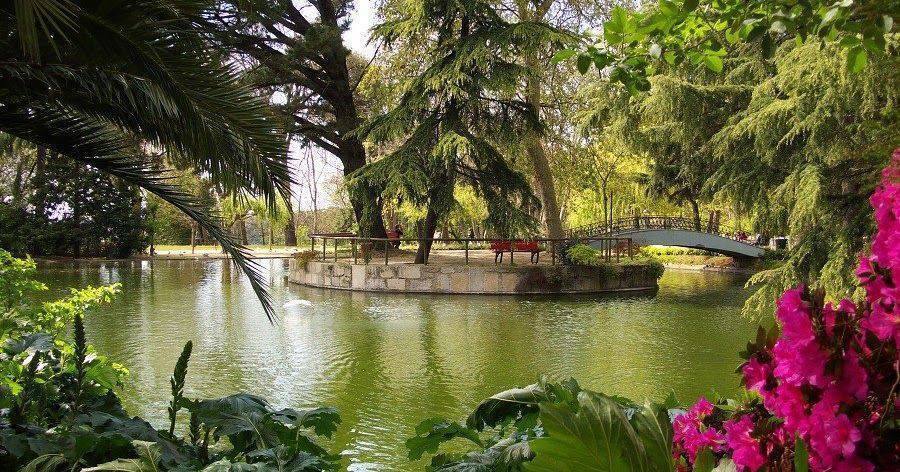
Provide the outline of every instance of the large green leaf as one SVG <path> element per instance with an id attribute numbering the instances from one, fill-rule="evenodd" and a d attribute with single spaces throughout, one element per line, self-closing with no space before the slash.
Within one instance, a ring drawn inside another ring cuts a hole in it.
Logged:
<path id="1" fill-rule="evenodd" d="M 486 427 L 494 427 L 500 424 L 516 418 L 527 413 L 537 411 L 538 403 L 548 399 L 547 393 L 541 384 L 534 384 L 521 388 L 514 388 L 496 394 L 480 403 L 466 421 L 467 426 L 474 429 L 482 430 Z"/>
<path id="2" fill-rule="evenodd" d="M 247 394 L 237 394 L 217 399 L 196 401 L 187 406 L 196 415 L 199 421 L 215 431 L 218 436 L 229 436 L 243 432 L 252 432 L 256 430 L 255 426 L 270 409 L 268 403 L 262 398 Z"/>
<path id="3" fill-rule="evenodd" d="M 467 439 L 480 446 L 483 444 L 476 430 L 463 426 L 456 422 L 452 422 L 437 418 L 433 418 L 421 422 L 416 428 L 416 436 L 409 438 L 406 442 L 406 446 L 409 450 L 408 457 L 413 460 L 417 460 L 425 453 L 435 453 L 443 442 L 449 441 L 458 438 L 462 438 Z"/>
<path id="4" fill-rule="evenodd" d="M 633 412 L 630 421 L 644 448 L 650 470 L 674 470 L 675 466 L 671 450 L 673 431 L 668 411 L 665 405 L 657 405 L 647 402 L 644 406 Z"/>
<path id="5" fill-rule="evenodd" d="M 716 459 L 712 452 L 709 448 L 702 448 L 697 454 L 693 466 L 693 470 L 696 472 L 712 472 L 712 471 L 716 465 Z"/>
<path id="6" fill-rule="evenodd" d="M 265 464 L 250 464 L 243 462 L 231 462 L 226 459 L 222 459 L 213 463 L 202 469 L 202 472 L 261 472 L 278 471 L 279 469 L 273 466 L 269 466 Z"/>
<path id="7" fill-rule="evenodd" d="M 46 351 L 52 348 L 54 344 L 52 336 L 46 333 L 34 333 L 16 339 L 12 338 L 7 339 L 3 347 L 3 351 L 8 355 L 13 356 L 22 353 L 32 353 L 42 351 Z"/>
<path id="8" fill-rule="evenodd" d="M 25 467 L 21 469 L 21 472 L 54 472 L 61 466 L 67 463 L 67 460 L 63 454 L 46 454 L 37 457 L 28 463 Z"/>
<path id="9" fill-rule="evenodd" d="M 301 451 L 330 461 L 337 459 L 331 455 L 300 428 L 309 428 L 329 433 L 334 430 L 336 424 L 339 420 L 336 411 L 329 409 L 319 409 L 302 412 L 288 409 L 275 410 L 262 398 L 247 394 L 237 394 L 213 400 L 205 400 L 187 403 L 187 408 L 195 415 L 197 420 L 212 430 L 215 437 L 227 436 L 237 453 L 250 453 L 284 446 L 293 451 Z"/>
<path id="10" fill-rule="evenodd" d="M 118 433 L 128 437 L 133 440 L 147 442 L 154 442 L 158 440 L 159 436 L 156 430 L 146 421 L 138 417 L 130 418 L 122 418 L 103 412 L 93 411 L 87 414 L 83 414 L 76 417 L 76 424 L 81 424 L 90 426 L 93 431 L 100 433 Z"/>
<path id="11" fill-rule="evenodd" d="M 496 394 L 480 403 L 466 421 L 467 426 L 480 431 L 488 427 L 493 427 L 513 421 L 524 416 L 538 411 L 538 404 L 547 401 L 558 403 L 564 402 L 574 404 L 576 396 L 581 390 L 579 385 L 573 378 L 559 383 L 550 383 L 542 379 L 540 382 L 520 388 L 514 388 Z"/>
<path id="12" fill-rule="evenodd" d="M 627 472 L 652 470 L 640 438 L 630 423 L 623 408 L 611 398 L 597 393 L 583 391 L 578 394 L 578 408 L 575 412 L 570 407 L 544 403 L 540 405 L 540 418 L 547 436 L 531 441 L 531 448 L 535 455 L 534 460 L 524 466 L 526 470 L 540 472 Z"/>
<path id="13" fill-rule="evenodd" d="M 158 472 L 157 463 L 161 455 L 159 448 L 155 443 L 143 441 L 135 441 L 133 444 L 138 453 L 138 458 L 126 459 L 121 458 L 92 467 L 83 469 L 83 471 L 110 471 L 133 472 Z"/>
<path id="14" fill-rule="evenodd" d="M 341 422 L 339 413 L 334 407 L 320 407 L 316 408 L 303 410 L 296 410 L 287 408 L 278 411 L 273 414 L 274 418 L 284 423 L 312 429 L 317 435 L 329 437 L 336 431 L 337 425 Z"/>

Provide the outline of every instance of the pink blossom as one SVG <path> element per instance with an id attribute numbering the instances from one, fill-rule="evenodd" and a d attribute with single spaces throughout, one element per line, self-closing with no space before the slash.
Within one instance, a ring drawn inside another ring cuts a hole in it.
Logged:
<path id="1" fill-rule="evenodd" d="M 745 467 L 752 471 L 756 471 L 764 465 L 766 460 L 765 456 L 761 453 L 759 441 L 750 436 L 754 426 L 752 419 L 749 415 L 744 415 L 738 420 L 730 420 L 725 422 L 723 426 L 726 432 L 726 441 L 729 448 L 733 451 L 732 455 L 732 459 L 738 467 Z"/>
<path id="2" fill-rule="evenodd" d="M 750 358 L 749 362 L 744 366 L 742 371 L 746 387 L 749 390 L 755 391 L 761 394 L 765 394 L 765 387 L 771 368 L 771 365 L 759 362 L 756 356 Z"/>
<path id="3" fill-rule="evenodd" d="M 870 462 L 855 456 L 848 459 L 840 460 L 833 465 L 832 472 L 875 472 L 875 466 Z"/>
<path id="4" fill-rule="evenodd" d="M 823 386 L 828 382 L 825 376 L 825 366 L 829 357 L 815 341 L 809 342 L 796 342 L 789 338 L 782 337 L 776 344 L 772 351 L 775 357 L 775 364 L 774 375 L 783 381 L 796 386 L 806 385 Z"/>
<path id="5" fill-rule="evenodd" d="M 675 418 L 673 422 L 673 428 L 674 432 L 673 439 L 676 445 L 685 452 L 690 462 L 694 461 L 698 452 L 703 448 L 708 448 L 716 452 L 722 451 L 724 447 L 724 437 L 716 429 L 703 426 L 702 419 L 714 412 L 714 405 L 704 397 L 700 397 L 696 403 L 685 413 Z M 677 456 L 680 452 L 677 447 L 673 452 Z"/>
<path id="6" fill-rule="evenodd" d="M 809 438 L 810 449 L 815 458 L 815 469 L 822 470 L 830 469 L 842 461 L 854 458 L 857 450 L 857 444 L 862 438 L 861 432 L 850 420 L 845 414 L 834 414 L 824 410 L 814 414 L 815 424 L 810 433 Z"/>
<path id="7" fill-rule="evenodd" d="M 868 375 L 866 371 L 860 364 L 858 355 L 853 350 L 848 350 L 844 355 L 841 371 L 841 376 L 837 387 L 851 399 L 864 400 L 868 392 L 868 386 L 867 381 Z"/>
<path id="8" fill-rule="evenodd" d="M 781 339 L 786 339 L 794 343 L 802 344 L 814 341 L 815 337 L 809 311 L 809 305 L 801 298 L 805 290 L 804 286 L 799 287 L 785 291 L 778 301 L 776 315 L 781 324 L 782 330 Z"/>
<path id="9" fill-rule="evenodd" d="M 714 405 L 710 402 L 702 395 L 695 404 L 691 408 L 688 412 L 701 419 L 710 414 L 714 411 Z"/>
<path id="10" fill-rule="evenodd" d="M 809 422 L 806 406 L 806 401 L 799 387 L 784 383 L 775 388 L 774 394 L 771 398 L 764 401 L 764 406 L 777 416 L 785 420 L 784 426 L 787 431 L 792 435 L 798 432 L 804 435 L 807 431 Z"/>

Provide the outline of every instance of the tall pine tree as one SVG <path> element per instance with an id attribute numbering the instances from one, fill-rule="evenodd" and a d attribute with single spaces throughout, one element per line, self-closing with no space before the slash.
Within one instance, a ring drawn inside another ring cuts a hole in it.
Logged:
<path id="1" fill-rule="evenodd" d="M 539 205 L 525 176 L 511 168 L 503 151 L 505 145 L 542 130 L 534 106 L 516 97 L 516 88 L 529 71 L 514 60 L 529 48 L 558 34 L 546 25 L 533 22 L 510 23 L 504 20 L 488 1 L 427 0 L 406 2 L 373 31 L 390 46 L 414 44 L 432 60 L 408 83 L 393 109 L 364 126 L 360 132 L 376 143 L 398 143 L 392 152 L 366 167 L 356 175 L 355 183 L 384 185 L 387 193 L 427 209 L 425 218 L 418 225 L 418 238 L 432 238 L 439 222 L 452 208 L 454 185 L 463 181 L 471 185 L 487 203 L 489 225 L 497 236 L 510 237 L 517 232 L 534 230 L 533 214 Z M 416 263 L 427 262 L 431 244 L 426 241 L 419 245 Z"/>

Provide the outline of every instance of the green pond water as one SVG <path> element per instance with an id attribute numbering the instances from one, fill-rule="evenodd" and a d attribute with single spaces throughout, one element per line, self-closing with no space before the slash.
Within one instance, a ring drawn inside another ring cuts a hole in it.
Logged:
<path id="1" fill-rule="evenodd" d="M 109 263 L 41 264 L 41 278 L 50 285 L 54 295 L 64 293 L 66 288 L 120 282 L 123 290 L 113 305 L 86 319 L 87 337 L 98 351 L 127 366 L 132 374 L 122 394 L 129 413 L 147 418 L 159 428 L 165 423 L 171 370 L 186 340 L 195 342 L 185 390 L 188 396 L 210 398 L 242 391 L 263 396 L 278 407 L 336 406 L 344 421 L 329 445 L 343 454 L 350 470 L 418 470 L 422 464 L 409 463 L 403 443 L 421 419 L 438 416 L 461 420 L 482 399 L 501 390 L 534 382 L 542 373 L 552 379 L 576 378 L 584 387 L 638 399 L 661 399 L 672 389 L 683 402 L 714 391 L 727 396 L 737 391 L 737 353 L 755 331 L 756 326 L 738 315 L 748 292 L 742 288 L 745 279 L 726 275 L 666 271 L 657 294 L 645 295 L 536 298 L 367 294 L 307 288 L 285 283 L 286 261 L 263 260 L 281 321 L 273 326 L 266 319 L 246 279 L 235 267 L 221 261 L 142 261 Z"/>

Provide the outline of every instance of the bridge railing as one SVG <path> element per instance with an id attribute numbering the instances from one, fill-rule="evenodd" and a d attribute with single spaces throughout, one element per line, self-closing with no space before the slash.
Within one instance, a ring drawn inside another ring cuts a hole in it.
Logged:
<path id="1" fill-rule="evenodd" d="M 719 224 L 713 220 L 701 220 L 699 230 L 696 220 L 692 218 L 649 215 L 640 215 L 615 219 L 612 223 L 596 223 L 570 228 L 568 232 L 569 237 L 600 236 L 619 232 L 646 229 L 675 229 L 701 232 L 716 235 L 741 242 L 748 242 L 735 236 L 735 232 L 729 227 Z"/>
<path id="2" fill-rule="evenodd" d="M 419 245 L 430 242 L 432 252 L 453 251 L 461 252 L 464 265 L 470 264 L 470 256 L 488 250 L 493 254 L 495 263 L 503 263 L 504 255 L 509 254 L 509 264 L 514 264 L 516 254 L 522 255 L 528 254 L 532 263 L 539 263 L 540 255 L 549 253 L 551 265 L 558 265 L 563 247 L 578 243 L 589 244 L 598 249 L 601 258 L 608 262 L 618 262 L 625 258 L 634 259 L 635 249 L 631 238 L 623 237 L 589 236 L 566 238 L 533 238 L 529 239 L 489 238 L 382 238 L 360 237 L 350 233 L 318 233 L 309 235 L 312 250 L 318 252 L 318 259 L 322 261 L 331 260 L 336 262 L 340 259 L 352 259 L 355 265 L 361 259 L 366 263 L 376 260 L 386 265 L 393 259 L 410 256 L 411 252 L 407 249 L 401 249 L 401 245 L 413 246 L 417 251 Z M 435 243 L 444 243 L 445 247 L 435 247 Z"/>

